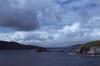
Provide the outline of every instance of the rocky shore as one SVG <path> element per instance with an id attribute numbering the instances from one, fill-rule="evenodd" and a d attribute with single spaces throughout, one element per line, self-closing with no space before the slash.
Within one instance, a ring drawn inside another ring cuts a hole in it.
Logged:
<path id="1" fill-rule="evenodd" d="M 72 54 L 82 55 L 95 56 L 100 56 L 100 41 L 91 41 L 93 42 L 89 42 L 85 44 L 83 44 L 79 47 L 76 47 L 76 49 L 73 49 Z"/>

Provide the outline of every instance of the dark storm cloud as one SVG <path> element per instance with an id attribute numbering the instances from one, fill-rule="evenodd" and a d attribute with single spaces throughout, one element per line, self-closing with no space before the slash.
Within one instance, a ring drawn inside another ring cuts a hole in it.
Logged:
<path id="1" fill-rule="evenodd" d="M 30 31 L 36 29 L 38 25 L 36 17 L 36 13 L 35 15 L 34 10 L 32 10 L 31 6 L 27 5 L 27 3 L 23 4 L 25 3 L 22 3 L 22 6 L 20 2 L 22 1 L 18 2 L 18 0 L 14 0 L 12 3 L 11 0 L 0 0 L 0 25 L 1 27 L 5 27 L 10 28 L 15 30 Z"/>
<path id="2" fill-rule="evenodd" d="M 78 0 L 56 0 L 56 3 L 60 3 L 58 4 L 63 5 L 69 4 L 73 2 L 76 2 Z"/>

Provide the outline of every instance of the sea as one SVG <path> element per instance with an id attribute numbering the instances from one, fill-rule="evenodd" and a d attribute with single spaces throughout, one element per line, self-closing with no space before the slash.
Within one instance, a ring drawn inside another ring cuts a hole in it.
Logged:
<path id="1" fill-rule="evenodd" d="M 67 52 L 43 52 L 37 53 L 32 50 L 0 50 L 0 66 L 100 66 L 100 56 L 81 56 L 70 54 Z"/>

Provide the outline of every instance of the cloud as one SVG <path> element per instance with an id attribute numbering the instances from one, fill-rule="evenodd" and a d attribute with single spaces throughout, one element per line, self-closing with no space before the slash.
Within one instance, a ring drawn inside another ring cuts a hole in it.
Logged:
<path id="1" fill-rule="evenodd" d="M 100 35 L 100 30 L 97 28 L 92 28 L 92 29 L 88 27 L 86 27 L 82 24 L 80 22 L 76 22 L 71 25 L 66 25 L 60 29 L 56 30 L 58 29 L 52 29 L 52 28 L 48 30 L 48 28 L 42 28 L 38 30 L 28 32 L 24 32 L 20 31 L 22 32 L 19 31 L 11 33 L 0 33 L 0 40 L 15 41 L 26 44 L 37 45 L 39 46 L 52 47 L 52 46 L 55 47 L 67 46 L 71 45 L 75 43 L 75 44 L 94 40 L 99 40 L 100 38 L 99 39 Z M 95 18 L 93 18 L 89 21 L 94 21 L 93 19 Z M 90 26 L 92 25 L 87 23 L 88 26 Z M 97 19 L 99 18 L 98 16 Z M 96 25 L 95 23 L 94 25 Z"/>
<path id="2" fill-rule="evenodd" d="M 28 3 L 22 0 L 21 1 L 17 0 L 11 1 L 13 0 L 9 0 L 3 1 L 5 0 L 0 0 L 0 8 L 1 6 L 0 11 L 0 26 L 10 28 L 15 30 L 24 31 L 30 31 L 36 29 L 38 25 L 38 21 L 37 20 L 35 12 L 34 14 L 34 9 L 31 8 L 30 5 L 27 5 Z"/>
<path id="3" fill-rule="evenodd" d="M 0 40 L 15 41 L 22 43 L 28 44 L 32 44 L 35 43 L 40 46 L 66 46 L 66 43 L 75 41 L 78 41 L 78 39 L 76 40 L 75 39 L 77 35 L 78 35 L 81 30 L 81 27 L 79 26 L 81 26 L 79 22 L 78 22 L 76 23 L 75 23 L 71 25 L 65 25 L 62 29 L 54 30 L 56 29 L 52 29 L 48 28 L 51 30 L 46 30 L 46 28 L 42 29 L 29 32 L 19 32 L 19 31 L 12 33 L 2 33 L 0 34 L 1 36 L 0 37 L 4 37 L 0 39 Z M 62 43 L 64 44 L 59 44 Z"/>
<path id="4" fill-rule="evenodd" d="M 95 40 L 99 40 L 100 34 L 100 12 L 100 5 L 99 0 L 63 0 L 12 0 L 14 1 L 10 0 L 6 3 L 7 2 L 3 3 L 3 4 L 8 5 L 10 6 L 3 6 L 5 7 L 0 10 L 1 17 L 2 16 L 0 20 L 0 25 L 4 27 L 9 27 L 18 30 L 23 30 L 28 32 L 17 31 L 12 33 L 0 33 L 1 40 L 15 41 L 27 44 L 32 44 L 36 43 L 36 45 L 43 46 L 66 46 L 82 42 L 85 42 Z M 39 25 L 40 28 L 34 31 L 32 31 Z M 6 9 L 8 8 L 9 8 L 7 12 Z M 3 0 L 1 0 L 2 2 L 0 2 L 2 4 Z M 31 31 L 29 32 L 27 31 Z M 5 17 L 7 18 L 4 18 Z M 40 24 L 37 24 L 38 23 Z"/>

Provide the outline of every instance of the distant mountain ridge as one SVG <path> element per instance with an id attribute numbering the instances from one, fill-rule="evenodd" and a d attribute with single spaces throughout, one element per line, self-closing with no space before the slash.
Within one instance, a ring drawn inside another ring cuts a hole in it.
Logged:
<path id="1" fill-rule="evenodd" d="M 15 42 L 2 41 L 0 41 L 0 50 L 26 50 L 35 49 L 37 51 L 44 51 L 45 49 L 45 48 L 37 46 L 29 45 L 25 45 Z"/>

